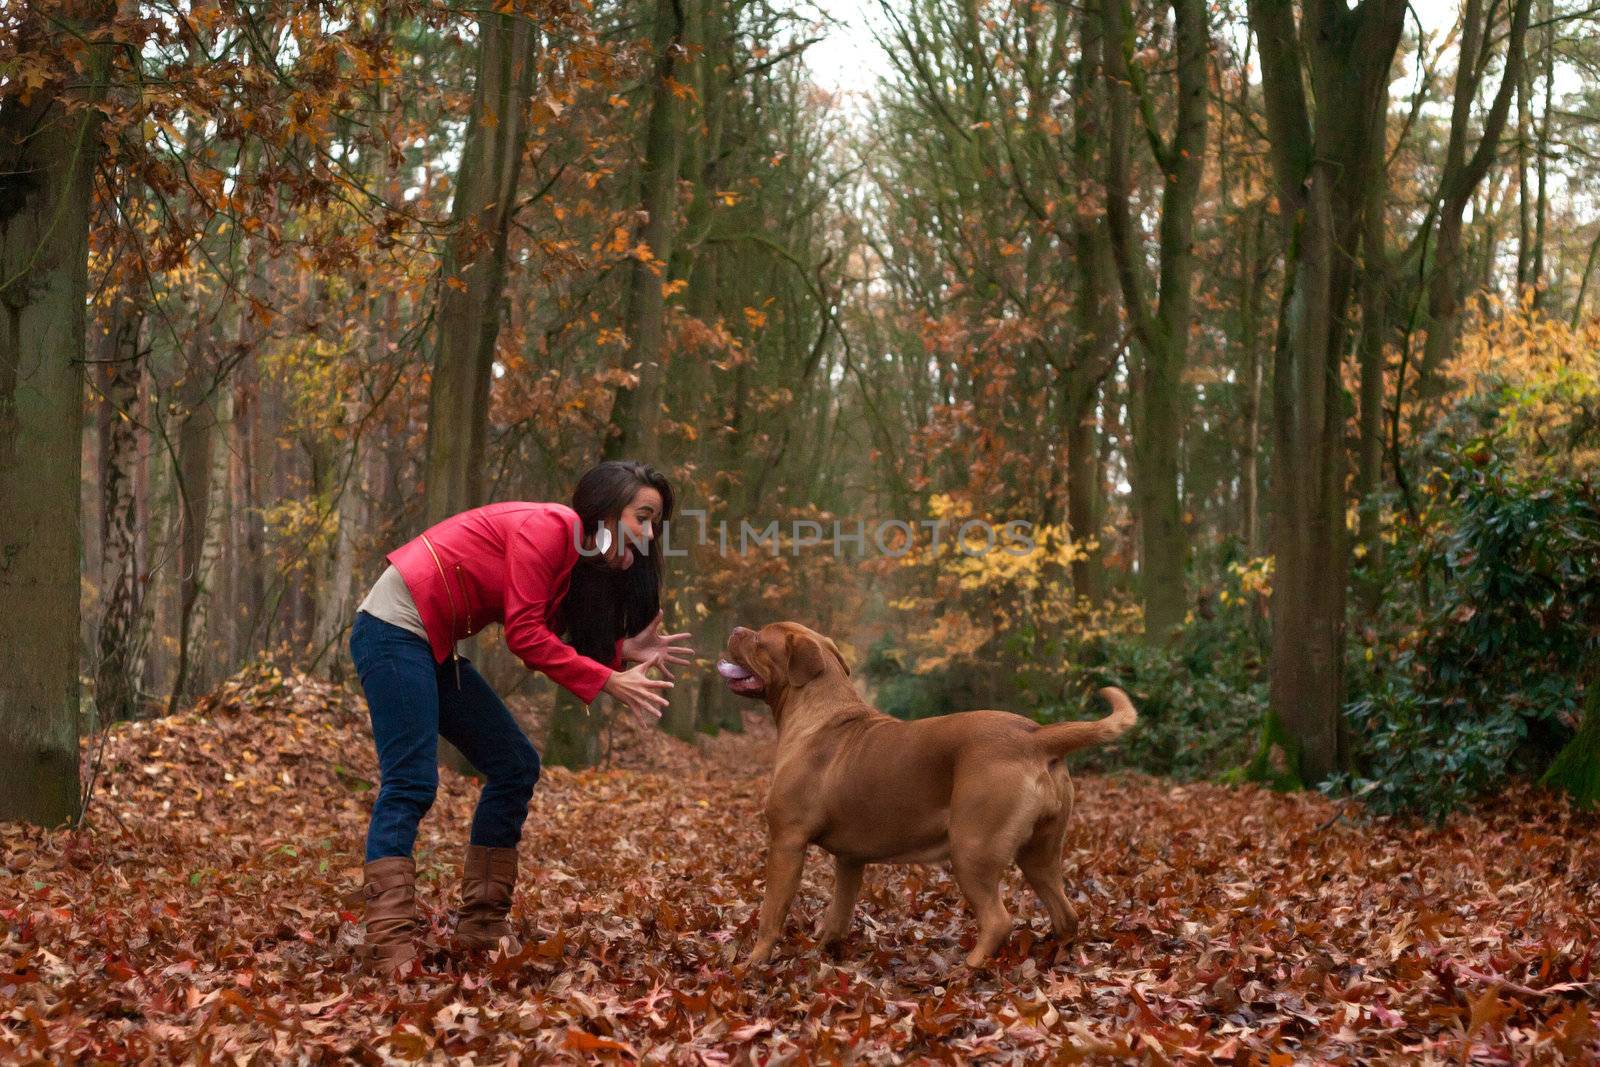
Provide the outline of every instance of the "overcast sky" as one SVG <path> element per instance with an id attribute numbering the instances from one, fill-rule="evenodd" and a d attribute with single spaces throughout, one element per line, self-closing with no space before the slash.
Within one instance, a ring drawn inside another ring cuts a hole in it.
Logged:
<path id="1" fill-rule="evenodd" d="M 838 21 L 824 39 L 806 52 L 806 60 L 818 85 L 841 93 L 868 93 L 888 68 L 887 61 L 874 40 L 868 22 L 881 19 L 878 0 L 812 0 L 815 5 Z M 1414 0 L 1413 7 L 1416 16 L 1430 33 L 1441 34 L 1448 29 L 1458 10 L 1457 0 Z M 1396 91 L 1406 92 L 1402 84 Z"/>

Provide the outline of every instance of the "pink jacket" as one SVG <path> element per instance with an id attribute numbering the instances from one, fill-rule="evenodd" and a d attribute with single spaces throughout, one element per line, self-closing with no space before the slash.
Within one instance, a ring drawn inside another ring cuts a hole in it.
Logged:
<path id="1" fill-rule="evenodd" d="M 455 642 L 495 623 L 503 623 L 506 646 L 531 669 L 539 670 L 587 704 L 592 703 L 613 671 L 621 668 L 621 640 L 617 644 L 609 667 L 582 655 L 551 632 L 550 623 L 568 587 L 572 569 L 578 560 L 578 516 L 570 507 L 553 503 L 503 502 L 472 509 L 446 519 L 387 555 L 404 579 L 421 615 L 435 660 L 442 663 L 451 655 Z"/>

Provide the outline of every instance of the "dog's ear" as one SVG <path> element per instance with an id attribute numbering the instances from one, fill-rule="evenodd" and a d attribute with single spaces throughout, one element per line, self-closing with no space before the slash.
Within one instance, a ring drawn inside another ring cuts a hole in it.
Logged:
<path id="1" fill-rule="evenodd" d="M 827 652 L 818 641 L 804 635 L 797 635 L 791 632 L 787 635 L 789 684 L 796 688 L 801 687 L 825 672 L 827 668 Z M 832 648 L 832 654 L 838 658 L 837 648 Z"/>
<path id="2" fill-rule="evenodd" d="M 824 637 L 823 640 L 828 650 L 837 661 L 846 676 L 850 676 L 850 671 L 849 667 L 836 644 L 831 638 Z"/>

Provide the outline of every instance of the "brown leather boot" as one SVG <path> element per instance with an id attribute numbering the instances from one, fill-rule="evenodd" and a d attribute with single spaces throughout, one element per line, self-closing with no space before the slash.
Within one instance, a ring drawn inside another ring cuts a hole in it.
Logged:
<path id="1" fill-rule="evenodd" d="M 513 848 L 494 848 L 472 845 L 467 848 L 463 872 L 462 901 L 455 933 L 456 946 L 465 950 L 491 950 L 507 938 L 507 953 L 520 952 L 520 946 L 512 932 L 508 916 L 517 874 L 517 851 Z"/>
<path id="2" fill-rule="evenodd" d="M 360 959 L 365 973 L 383 977 L 398 977 L 411 969 L 417 956 L 416 939 L 418 924 L 415 895 L 415 864 L 411 857 L 390 857 L 365 863 L 363 888 L 364 910 L 363 924 L 365 937 Z"/>

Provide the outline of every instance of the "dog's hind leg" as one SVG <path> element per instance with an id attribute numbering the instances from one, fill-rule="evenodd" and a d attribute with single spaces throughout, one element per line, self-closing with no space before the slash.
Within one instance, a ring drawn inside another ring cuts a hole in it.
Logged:
<path id="1" fill-rule="evenodd" d="M 1015 786 L 1017 779 L 1014 769 L 987 763 L 976 772 L 960 776 L 952 797 L 949 838 L 952 874 L 977 915 L 978 931 L 976 941 L 965 962 L 976 969 L 992 956 L 1011 933 L 1012 919 L 1001 897 L 1001 880 L 1044 813 L 1045 793 L 1027 781 L 1019 791 Z"/>
<path id="2" fill-rule="evenodd" d="M 861 890 L 865 864 L 839 856 L 835 856 L 835 876 L 832 900 L 818 928 L 818 939 L 824 947 L 834 947 L 844 940 L 849 930 L 853 913 Z"/>
<path id="3" fill-rule="evenodd" d="M 968 967 L 979 967 L 995 952 L 1011 933 L 1012 919 L 1002 900 L 1000 889 L 1003 872 L 1010 863 L 995 852 L 992 842 L 974 842 L 963 846 L 952 840 L 952 871 L 958 885 L 975 911 L 978 927 L 977 937 L 973 948 L 966 958 Z"/>
<path id="4" fill-rule="evenodd" d="M 1064 941 L 1070 941 L 1077 935 L 1078 918 L 1065 894 L 1062 861 L 1066 824 L 1064 816 L 1042 821 L 1017 856 L 1017 863 L 1028 883 L 1044 904 L 1049 914 L 1054 935 Z"/>

